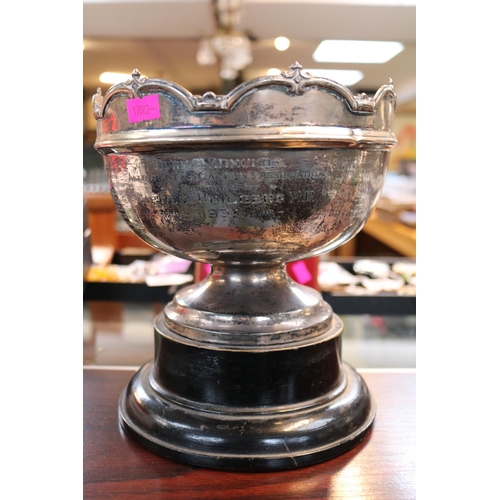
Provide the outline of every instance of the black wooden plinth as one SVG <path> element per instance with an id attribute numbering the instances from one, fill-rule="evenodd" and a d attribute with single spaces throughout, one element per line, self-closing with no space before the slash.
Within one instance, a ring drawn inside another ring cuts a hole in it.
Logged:
<path id="1" fill-rule="evenodd" d="M 134 376 L 122 394 L 119 404 L 120 422 L 127 433 L 147 448 L 161 455 L 194 465 L 227 470 L 258 471 L 291 469 L 317 463 L 342 454 L 361 442 L 372 426 L 375 414 L 375 405 L 363 380 L 355 370 L 340 360 L 339 334 L 298 347 L 291 344 L 275 348 L 230 349 L 189 341 L 169 331 L 162 322 L 157 320 L 155 330 L 155 360 L 143 366 Z"/>

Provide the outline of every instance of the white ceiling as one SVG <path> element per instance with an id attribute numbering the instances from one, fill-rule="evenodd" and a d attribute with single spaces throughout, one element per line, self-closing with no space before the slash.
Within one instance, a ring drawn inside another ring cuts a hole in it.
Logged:
<path id="1" fill-rule="evenodd" d="M 375 91 L 392 77 L 399 103 L 415 101 L 416 59 L 416 12 L 415 1 L 398 0 L 245 0 L 239 28 L 253 39 L 252 45 L 253 61 L 243 72 L 242 79 L 246 80 L 266 74 L 268 68 L 275 67 L 285 70 L 297 60 L 305 68 L 340 69 L 360 69 L 366 76 L 352 91 Z M 83 0 L 84 68 L 84 89 L 93 93 L 99 86 L 105 91 L 109 86 L 98 81 L 100 74 L 106 70 L 130 74 L 136 67 L 143 75 L 175 81 L 195 94 L 210 90 L 218 92 L 220 84 L 217 66 L 199 66 L 195 59 L 200 38 L 214 33 L 216 26 L 211 0 Z M 312 54 L 322 39 L 392 40 L 402 42 L 406 49 L 385 64 L 320 64 L 313 61 Z M 274 48 L 273 41 L 276 36 L 286 36 L 292 41 L 288 51 L 280 52 Z"/>

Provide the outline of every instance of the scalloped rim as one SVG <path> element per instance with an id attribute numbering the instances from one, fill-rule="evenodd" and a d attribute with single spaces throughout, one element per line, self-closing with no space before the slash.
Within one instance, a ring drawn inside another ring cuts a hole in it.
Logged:
<path id="1" fill-rule="evenodd" d="M 191 112 L 210 111 L 219 111 L 228 112 L 232 110 L 238 101 L 247 95 L 262 87 L 277 86 L 287 87 L 291 94 L 302 95 L 309 87 L 318 87 L 333 91 L 346 100 L 352 112 L 363 114 L 374 114 L 383 99 L 387 98 L 393 100 L 396 104 L 396 96 L 391 78 L 388 84 L 380 87 L 372 99 L 364 94 L 355 95 L 345 86 L 330 79 L 315 77 L 304 71 L 298 62 L 289 67 L 289 71 L 276 76 L 264 76 L 242 83 L 226 95 L 217 95 L 212 92 L 207 92 L 203 96 L 195 95 L 179 85 L 165 80 L 144 78 L 136 68 L 132 73 L 132 79 L 112 86 L 103 97 L 99 87 L 93 98 L 94 117 L 98 120 L 103 118 L 108 105 L 114 97 L 125 94 L 132 98 L 141 97 L 148 92 L 156 90 L 169 93 L 178 98 Z"/>

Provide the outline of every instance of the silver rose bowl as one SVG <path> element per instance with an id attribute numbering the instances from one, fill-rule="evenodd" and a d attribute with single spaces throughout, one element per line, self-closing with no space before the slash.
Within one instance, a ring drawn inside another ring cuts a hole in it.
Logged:
<path id="1" fill-rule="evenodd" d="M 390 154 L 397 141 L 391 129 L 396 101 L 392 83 L 382 86 L 372 98 L 353 94 L 345 87 L 331 80 L 308 75 L 297 62 L 281 75 L 258 78 L 241 85 L 224 97 L 210 93 L 197 97 L 172 82 L 142 77 L 136 69 L 129 81 L 113 86 L 103 97 L 99 89 L 93 102 L 97 126 L 96 149 L 102 154 L 112 196 L 121 215 L 136 234 L 156 250 L 213 266 L 210 275 L 199 283 L 180 290 L 155 321 L 155 359 L 140 369 L 123 393 L 119 403 L 120 423 L 131 436 L 153 451 L 178 460 L 209 467 L 246 470 L 269 470 L 299 467 L 331 458 L 355 446 L 366 436 L 374 420 L 375 405 L 362 378 L 340 358 L 341 321 L 317 291 L 289 279 L 284 264 L 331 251 L 359 233 L 376 204 L 382 188 Z"/>

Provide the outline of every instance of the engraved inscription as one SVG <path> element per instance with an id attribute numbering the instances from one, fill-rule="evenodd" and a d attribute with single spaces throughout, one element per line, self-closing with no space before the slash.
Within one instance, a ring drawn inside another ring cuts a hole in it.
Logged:
<path id="1" fill-rule="evenodd" d="M 338 154 L 335 150 L 304 150 L 301 154 L 288 150 L 270 150 L 255 157 L 235 151 L 212 151 L 205 156 L 199 152 L 163 153 L 147 156 L 127 155 L 125 164 L 118 154 L 107 172 L 113 177 L 113 190 L 124 192 L 115 196 L 122 201 L 122 211 L 130 218 L 150 218 L 160 227 L 178 228 L 184 232 L 192 232 L 193 228 L 209 225 L 231 228 L 262 228 L 270 231 L 291 223 L 314 220 L 318 211 L 325 214 L 324 220 L 316 220 L 318 234 L 335 232 L 345 225 L 347 220 L 364 216 L 373 200 L 373 195 L 379 188 L 377 178 L 369 170 L 359 171 L 360 152 Z M 279 232 L 269 237 L 277 239 Z M 133 199 L 137 200 L 135 205 L 129 202 Z"/>
<path id="2" fill-rule="evenodd" d="M 236 205 L 239 204 L 250 204 L 273 203 L 283 203 L 285 200 L 285 195 L 282 193 L 275 193 L 277 194 L 267 193 L 259 194 L 223 195 L 203 194 L 199 193 L 198 196 L 199 203 Z"/>

